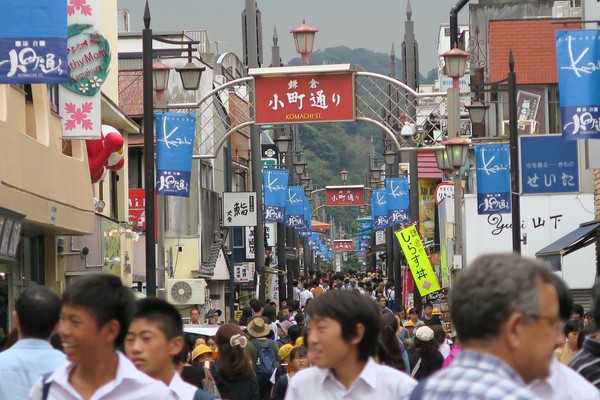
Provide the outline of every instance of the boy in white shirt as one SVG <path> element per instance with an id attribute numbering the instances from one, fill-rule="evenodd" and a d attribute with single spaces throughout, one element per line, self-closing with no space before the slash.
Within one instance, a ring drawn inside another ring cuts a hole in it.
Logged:
<path id="1" fill-rule="evenodd" d="M 40 378 L 29 393 L 29 400 L 75 400 L 97 398 L 104 400 L 127 400 L 166 399 L 170 398 L 167 386 L 137 370 L 133 364 L 121 353 L 117 351 L 124 341 L 135 305 L 135 300 L 130 289 L 122 285 L 120 278 L 116 276 L 95 274 L 80 278 L 68 287 L 63 294 L 63 304 L 60 316 L 58 331 L 62 340 L 63 350 L 70 362 L 54 371 L 51 375 Z"/>
<path id="2" fill-rule="evenodd" d="M 125 350 L 128 357 L 138 369 L 153 378 L 161 381 L 169 387 L 172 398 L 177 400 L 194 399 L 214 399 L 214 397 L 188 383 L 184 382 L 176 370 L 176 359 L 183 349 L 185 342 L 183 336 L 183 326 L 180 314 L 173 306 L 165 301 L 155 298 L 147 298 L 138 302 L 137 310 L 130 325 L 125 341 Z M 198 397 L 194 397 L 199 390 Z"/>

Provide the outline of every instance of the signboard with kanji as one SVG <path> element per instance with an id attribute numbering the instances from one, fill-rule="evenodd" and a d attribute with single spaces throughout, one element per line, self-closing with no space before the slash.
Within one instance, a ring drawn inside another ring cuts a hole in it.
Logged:
<path id="1" fill-rule="evenodd" d="M 440 290 L 440 286 L 418 232 L 415 226 L 411 226 L 394 233 L 398 240 L 408 262 L 413 278 L 417 285 L 420 295 L 423 296 Z"/>
<path id="2" fill-rule="evenodd" d="M 254 272 L 254 262 L 247 262 L 243 263 L 234 265 L 234 281 L 237 283 L 245 283 L 249 282 L 253 280 Z"/>
<path id="3" fill-rule="evenodd" d="M 223 192 L 223 203 L 222 226 L 229 227 L 256 226 L 257 221 L 256 193 L 254 192 Z"/>
<path id="4" fill-rule="evenodd" d="M 364 186 L 360 185 L 345 185 L 341 186 L 326 186 L 326 206 L 360 206 L 364 204 Z"/>
<path id="5" fill-rule="evenodd" d="M 349 251 L 353 250 L 353 240 L 349 239 L 351 240 L 334 240 L 333 250 L 336 251 Z"/>
<path id="6" fill-rule="evenodd" d="M 345 121 L 353 121 L 355 116 L 354 76 L 352 71 L 324 72 L 306 72 L 306 68 L 299 67 L 297 73 L 288 73 L 280 75 L 256 75 L 254 80 L 255 90 L 255 123 L 260 124 L 270 124 Z"/>

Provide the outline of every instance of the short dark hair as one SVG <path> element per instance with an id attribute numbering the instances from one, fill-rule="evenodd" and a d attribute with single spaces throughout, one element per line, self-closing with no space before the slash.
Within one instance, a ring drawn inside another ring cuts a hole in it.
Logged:
<path id="1" fill-rule="evenodd" d="M 271 306 L 267 306 L 265 307 L 262 315 L 266 318 L 267 318 L 269 323 L 272 323 L 276 321 L 276 312 L 275 307 Z"/>
<path id="2" fill-rule="evenodd" d="M 566 321 L 570 319 L 571 313 L 572 308 L 573 310 L 573 303 L 572 296 L 565 282 L 558 275 L 554 274 L 552 275 L 552 283 L 556 291 L 559 305 L 559 316 L 562 320 Z"/>
<path id="3" fill-rule="evenodd" d="M 156 298 L 146 298 L 138 301 L 135 313 L 132 320 L 143 319 L 156 323 L 168 340 L 170 340 L 176 337 L 183 336 L 183 325 L 180 313 L 175 308 L 174 306 L 163 300 Z"/>
<path id="4" fill-rule="evenodd" d="M 540 312 L 542 300 L 539 291 L 539 282 L 553 285 L 553 275 L 547 267 L 534 259 L 527 258 L 511 253 L 485 255 L 478 258 L 467 268 L 462 271 L 456 280 L 449 299 L 450 311 L 460 341 L 477 340 L 488 344 L 497 339 L 503 325 L 514 312 L 520 312 L 525 319 L 533 318 L 535 314 Z"/>
<path id="5" fill-rule="evenodd" d="M 433 304 L 432 303 L 428 301 L 429 302 L 427 302 L 423 305 L 423 309 L 428 308 L 426 307 L 430 307 L 433 308 Z"/>
<path id="6" fill-rule="evenodd" d="M 563 331 L 566 337 L 569 333 L 574 332 L 579 332 L 581 331 L 583 327 L 583 323 L 581 320 L 575 319 L 571 319 L 566 322 L 566 323 Z"/>
<path id="7" fill-rule="evenodd" d="M 98 329 L 105 325 L 108 321 L 115 320 L 120 324 L 120 332 L 116 337 L 114 343 L 117 348 L 122 346 L 125 337 L 135 309 L 135 299 L 131 290 L 123 285 L 120 278 L 118 276 L 106 274 L 92 274 L 78 279 L 68 286 L 63 294 L 63 305 L 79 307 L 83 307 L 89 311 L 96 321 Z"/>
<path id="8" fill-rule="evenodd" d="M 307 307 L 307 314 L 312 318 L 330 318 L 336 321 L 340 324 L 342 332 L 342 338 L 347 341 L 351 340 L 358 334 L 356 326 L 359 323 L 363 325 L 365 330 L 362 339 L 358 344 L 358 360 L 365 361 L 377 353 L 377 346 L 379 334 L 381 331 L 381 319 L 380 312 L 376 304 L 372 301 L 370 297 L 353 290 L 345 291 L 329 291 L 320 296 Z"/>
<path id="9" fill-rule="evenodd" d="M 582 305 L 580 304 L 573 304 L 572 311 L 572 312 L 578 314 L 582 319 L 584 314 L 584 309 Z"/>
<path id="10" fill-rule="evenodd" d="M 304 336 L 305 331 L 305 327 L 304 326 L 295 324 L 295 325 L 290 326 L 287 333 L 289 338 L 290 338 L 290 343 L 293 345 L 296 341 L 298 337 Z"/>
<path id="11" fill-rule="evenodd" d="M 22 337 L 29 338 L 48 339 L 56 326 L 59 320 L 61 308 L 61 302 L 60 297 L 49 288 L 44 286 L 33 286 L 24 290 L 16 301 L 15 310 L 19 319 L 19 330 Z"/>
<path id="12" fill-rule="evenodd" d="M 250 301 L 250 306 L 255 313 L 260 312 L 261 308 L 265 309 L 265 302 L 260 300 Z"/>

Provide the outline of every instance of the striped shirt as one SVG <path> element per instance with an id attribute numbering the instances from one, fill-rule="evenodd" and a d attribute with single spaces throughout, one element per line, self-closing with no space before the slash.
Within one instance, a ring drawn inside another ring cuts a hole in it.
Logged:
<path id="1" fill-rule="evenodd" d="M 577 354 L 568 365 L 572 368 L 599 389 L 600 389 L 600 340 L 596 339 L 592 337 L 588 337 L 585 341 L 583 345 L 582 351 Z"/>
<path id="2" fill-rule="evenodd" d="M 534 400 L 539 398 L 528 390 L 520 376 L 508 365 L 498 358 L 490 354 L 477 352 L 463 349 L 456 357 L 450 366 L 437 372 L 421 383 L 425 385 L 420 399 L 469 400 Z M 409 400 L 410 394 L 400 397 L 400 400 Z"/>

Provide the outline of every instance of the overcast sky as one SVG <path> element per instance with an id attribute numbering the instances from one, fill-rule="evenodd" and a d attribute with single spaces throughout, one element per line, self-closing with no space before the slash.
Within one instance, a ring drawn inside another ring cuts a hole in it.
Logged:
<path id="1" fill-rule="evenodd" d="M 263 57 L 270 61 L 273 27 L 277 28 L 281 56 L 284 63 L 297 56 L 290 30 L 300 25 L 304 17 L 307 25 L 319 29 L 315 41 L 315 50 L 339 46 L 354 48 L 364 48 L 379 52 L 389 53 L 393 42 L 399 56 L 404 33 L 406 17 L 407 0 L 258 0 L 258 8 L 262 11 L 263 34 Z M 155 31 L 180 31 L 186 29 L 207 29 L 210 41 L 218 43 L 219 52 L 232 51 L 241 56 L 241 15 L 245 0 L 150 0 L 151 28 Z M 411 0 L 412 18 L 415 24 L 415 33 L 419 46 L 421 73 L 425 74 L 436 66 L 438 61 L 437 50 L 438 33 L 440 24 L 449 24 L 449 11 L 458 0 Z M 144 0 L 118 0 L 118 7 L 130 10 L 130 31 L 137 32 L 142 30 Z M 468 21 L 468 3 L 459 14 L 459 23 Z"/>

